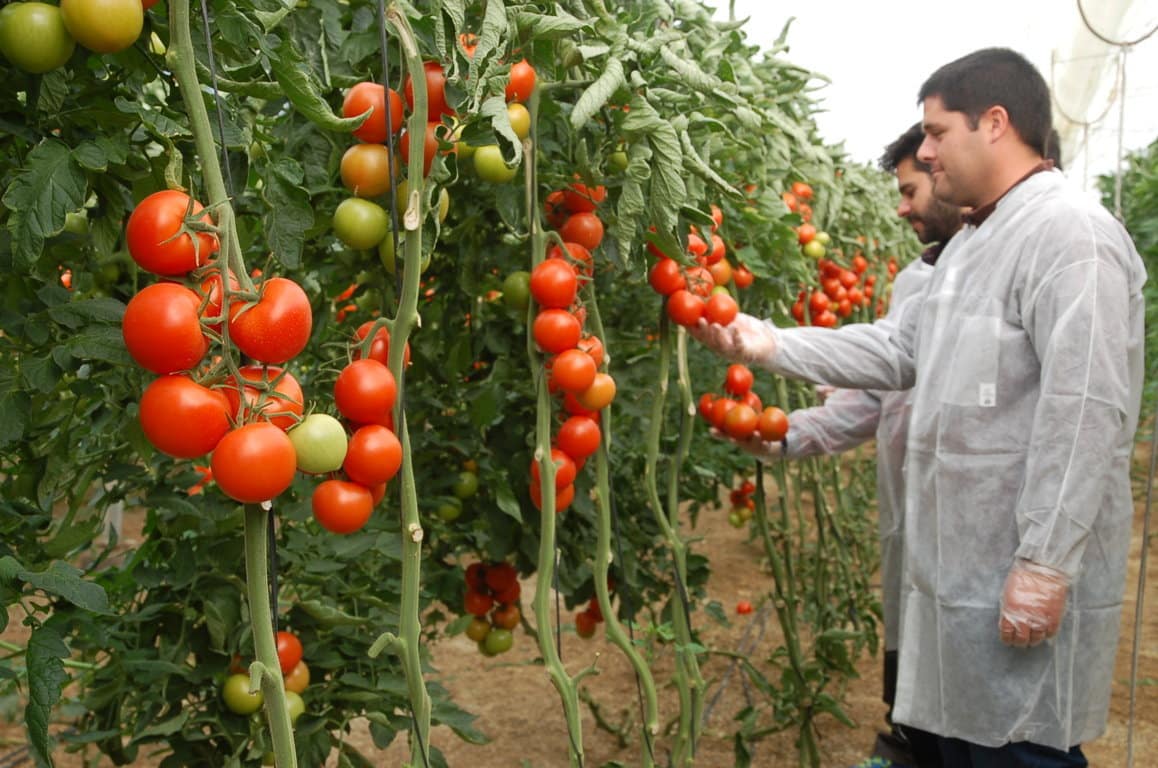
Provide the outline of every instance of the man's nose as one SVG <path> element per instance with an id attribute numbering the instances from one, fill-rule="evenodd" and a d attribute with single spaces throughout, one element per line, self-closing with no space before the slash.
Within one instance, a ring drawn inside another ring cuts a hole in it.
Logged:
<path id="1" fill-rule="evenodd" d="M 917 159 L 923 163 L 930 164 L 936 159 L 936 153 L 934 144 L 927 134 L 917 151 Z"/>
<path id="2" fill-rule="evenodd" d="M 899 217 L 908 219 L 912 211 L 912 207 L 910 201 L 906 198 L 902 198 L 897 207 L 896 212 Z"/>

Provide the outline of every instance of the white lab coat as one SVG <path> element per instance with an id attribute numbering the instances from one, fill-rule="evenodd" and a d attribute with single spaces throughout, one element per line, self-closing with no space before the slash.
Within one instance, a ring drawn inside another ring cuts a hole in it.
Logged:
<path id="1" fill-rule="evenodd" d="M 980 227 L 965 226 L 942 253 L 918 311 L 902 313 L 895 330 L 865 324 L 834 331 L 808 328 L 778 330 L 779 350 L 762 364 L 776 372 L 845 387 L 915 388 L 906 462 L 906 549 L 898 687 L 894 720 L 928 731 L 991 747 L 1024 740 L 1064 750 L 1104 732 L 1118 632 L 1133 507 L 1129 478 L 1130 458 L 1143 381 L 1143 265 L 1125 230 L 1101 207 L 1089 202 L 1054 171 L 1037 173 L 1012 189 Z M 1056 639 L 1026 650 L 1002 645 L 997 627 L 1004 580 L 1016 558 L 1025 558 L 1072 576 L 1066 612 Z"/>
<path id="2" fill-rule="evenodd" d="M 786 458 L 837 454 L 851 449 L 875 437 L 876 449 L 878 526 L 880 539 L 882 598 L 884 613 L 885 648 L 890 651 L 897 650 L 900 621 L 899 612 L 904 552 L 904 464 L 912 391 L 840 389 L 830 395 L 821 406 L 790 412 Z M 889 312 L 878 322 L 894 326 L 906 301 L 921 299 L 933 269 L 931 264 L 918 258 L 900 271 L 895 278 Z"/>

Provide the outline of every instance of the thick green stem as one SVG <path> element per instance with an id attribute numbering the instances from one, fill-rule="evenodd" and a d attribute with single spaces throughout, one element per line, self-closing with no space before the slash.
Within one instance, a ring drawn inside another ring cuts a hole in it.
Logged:
<path id="1" fill-rule="evenodd" d="M 276 765 L 280 768 L 297 768 L 293 733 L 273 629 L 269 589 L 268 558 L 268 514 L 263 505 L 247 504 L 245 508 L 245 551 L 248 600 L 254 640 L 256 661 L 251 668 L 251 685 L 255 676 L 259 680 L 272 739 Z"/>
<path id="2" fill-rule="evenodd" d="M 402 464 L 400 470 L 400 494 L 402 550 L 402 583 L 398 648 L 406 680 L 413 720 L 410 736 L 411 765 L 429 765 L 429 745 L 431 702 L 423 677 L 420 650 L 421 642 L 420 589 L 423 531 L 419 517 L 411 445 L 404 409 L 405 377 L 404 354 L 411 331 L 418 323 L 417 303 L 422 265 L 422 222 L 428 211 L 423 209 L 424 196 L 418 184 L 413 184 L 403 223 L 406 230 L 402 286 L 397 313 L 391 324 L 391 342 L 388 363 L 397 383 L 397 402 L 394 416 L 402 446 Z M 404 55 L 406 69 L 411 76 L 414 104 L 408 127 L 409 134 L 418 144 L 412 150 L 407 170 L 409 179 L 423 179 L 423 166 L 427 96 L 423 63 L 411 28 L 403 13 L 392 5 L 386 12 L 386 19 L 397 31 Z"/>

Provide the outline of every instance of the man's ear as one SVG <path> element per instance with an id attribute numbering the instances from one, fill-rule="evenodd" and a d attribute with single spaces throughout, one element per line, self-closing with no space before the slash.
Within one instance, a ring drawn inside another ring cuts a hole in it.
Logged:
<path id="1" fill-rule="evenodd" d="M 1014 132 L 1007 110 L 1002 105 L 993 105 L 982 113 L 979 120 L 979 127 L 986 132 L 986 137 L 990 143 L 994 143 Z"/>

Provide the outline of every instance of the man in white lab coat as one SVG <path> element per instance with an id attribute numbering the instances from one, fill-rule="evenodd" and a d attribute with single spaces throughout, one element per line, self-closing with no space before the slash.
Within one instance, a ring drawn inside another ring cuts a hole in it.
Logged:
<path id="1" fill-rule="evenodd" d="M 896 721 L 936 734 L 944 767 L 1085 767 L 1080 745 L 1105 731 L 1132 516 L 1129 464 L 1141 393 L 1144 267 L 1124 229 L 1102 208 L 1075 191 L 1043 159 L 1051 126 L 1049 91 L 1042 77 L 1024 57 L 1005 49 L 983 49 L 941 67 L 921 88 L 926 137 L 917 157 L 931 166 L 936 197 L 973 210 L 938 261 L 922 302 L 908 302 L 893 328 L 861 324 L 834 330 L 811 328 L 781 329 L 744 314 L 727 327 L 701 325 L 693 334 L 718 353 L 783 374 L 844 387 L 890 389 L 915 387 L 906 456 L 905 553 Z"/>

